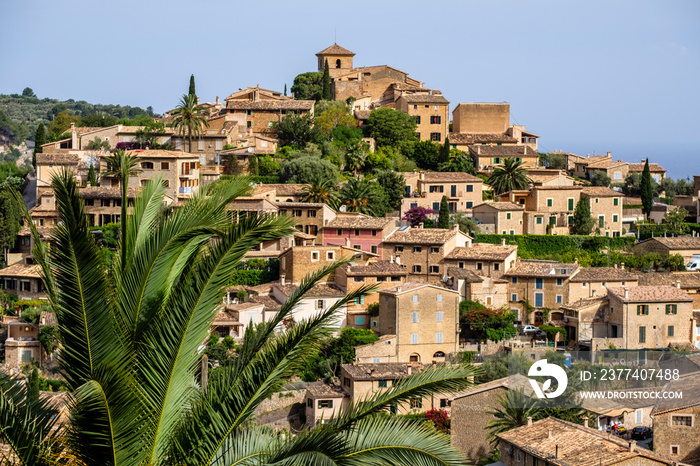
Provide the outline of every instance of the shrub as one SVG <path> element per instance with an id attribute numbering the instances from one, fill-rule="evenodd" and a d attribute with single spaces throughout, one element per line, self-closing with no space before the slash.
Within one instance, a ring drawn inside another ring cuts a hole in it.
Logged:
<path id="1" fill-rule="evenodd" d="M 567 340 L 567 331 L 563 328 L 545 324 L 540 326 L 540 329 L 547 333 L 548 338 L 553 340 L 556 334 L 558 333 L 562 335 L 562 340 L 565 341 Z"/>

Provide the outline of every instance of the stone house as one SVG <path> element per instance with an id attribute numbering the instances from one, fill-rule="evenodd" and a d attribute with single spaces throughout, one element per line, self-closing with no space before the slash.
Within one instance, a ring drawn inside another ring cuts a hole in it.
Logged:
<path id="1" fill-rule="evenodd" d="M 350 402 L 350 398 L 347 392 L 341 386 L 333 385 L 321 384 L 308 386 L 306 390 L 305 403 L 306 423 L 309 428 L 312 428 L 319 424 L 323 424 L 332 418 L 337 418 L 341 411 L 346 408 Z"/>
<path id="2" fill-rule="evenodd" d="M 423 93 L 403 94 L 396 100 L 395 105 L 396 109 L 414 117 L 416 121 L 417 127 L 418 139 L 422 141 L 428 140 L 438 143 L 443 142 L 448 133 L 449 117 L 449 101 L 437 90 L 427 93 Z"/>
<path id="3" fill-rule="evenodd" d="M 316 242 L 323 245 L 323 229 L 324 225 L 336 217 L 337 213 L 327 205 L 323 203 L 289 202 L 280 202 L 276 203 L 279 214 L 287 214 L 295 220 L 297 230 L 308 235 L 316 236 Z"/>
<path id="4" fill-rule="evenodd" d="M 700 372 L 695 372 L 672 381 L 664 386 L 664 391 L 682 392 L 683 399 L 659 399 L 651 412 L 654 433 L 653 444 L 654 452 L 671 458 L 675 461 L 695 465 L 700 464 Z"/>
<path id="5" fill-rule="evenodd" d="M 473 212 L 473 217 L 480 221 L 487 228 L 492 229 L 495 234 L 502 234 L 519 235 L 523 234 L 524 224 L 524 206 L 508 202 L 485 202 L 474 207 Z"/>
<path id="6" fill-rule="evenodd" d="M 558 310 L 562 306 L 569 302 L 568 294 L 569 290 L 568 280 L 576 274 L 580 268 L 578 264 L 561 263 L 554 261 L 528 260 L 520 260 L 502 276 L 509 282 L 509 305 L 513 311 L 517 311 L 517 320 L 527 324 L 542 325 L 545 309 Z M 531 306 L 529 312 L 526 302 Z"/>
<path id="7" fill-rule="evenodd" d="M 469 269 L 454 267 L 448 267 L 446 272 L 448 279 L 446 286 L 459 292 L 460 300 L 469 300 L 479 302 L 491 308 L 499 309 L 508 305 L 508 281 L 501 279 L 481 276 Z"/>
<path id="8" fill-rule="evenodd" d="M 337 269 L 334 277 L 335 283 L 346 293 L 353 292 L 362 286 L 376 284 L 380 290 L 396 286 L 406 282 L 408 274 L 405 266 L 397 264 L 392 261 L 370 260 L 368 261 L 356 261 L 345 265 Z M 355 328 L 370 328 L 370 315 L 367 307 L 379 301 L 377 292 L 358 297 L 352 302 L 348 303 L 348 325 Z"/>
<path id="9" fill-rule="evenodd" d="M 533 423 L 530 417 L 526 425 L 497 434 L 499 441 L 500 463 L 506 466 L 552 465 L 565 466 L 596 466 L 600 465 L 643 466 L 676 465 L 675 461 L 643 448 L 637 447 L 635 441 L 627 441 L 592 428 L 549 417 Z"/>
<path id="10" fill-rule="evenodd" d="M 567 331 L 568 345 L 582 351 L 595 351 L 607 349 L 612 345 L 619 344 L 621 335 L 617 335 L 617 328 L 612 329 L 608 327 L 607 317 L 609 308 L 609 300 L 605 294 L 598 297 L 584 298 L 560 307 L 559 311 L 564 322 L 563 328 Z"/>
<path id="11" fill-rule="evenodd" d="M 322 283 L 315 286 L 305 294 L 291 313 L 290 317 L 296 322 L 313 318 L 326 311 L 337 304 L 346 294 L 336 285 L 332 283 Z M 280 303 L 285 303 L 298 288 L 299 285 L 283 283 L 281 282 L 272 284 L 271 295 Z M 347 326 L 347 309 L 344 304 L 337 309 L 331 327 L 339 330 Z"/>
<path id="12" fill-rule="evenodd" d="M 613 183 L 623 183 L 628 173 L 629 164 L 620 160 L 614 161 L 608 158 L 591 163 L 589 163 L 586 168 L 586 178 L 592 180 L 595 173 L 600 171 L 610 178 Z"/>
<path id="13" fill-rule="evenodd" d="M 504 134 L 509 126 L 510 110 L 510 103 L 482 103 L 460 102 L 453 111 L 453 133 L 483 133 Z"/>
<path id="14" fill-rule="evenodd" d="M 80 189 L 78 193 L 81 199 L 83 199 L 85 212 L 88 217 L 88 221 L 91 226 L 102 226 L 111 223 L 118 223 L 121 216 L 122 193 L 120 188 L 87 186 Z M 128 197 L 130 209 L 133 205 L 134 200 L 137 195 L 138 189 L 132 188 L 128 188 Z M 167 198 L 166 203 L 171 204 L 174 200 L 171 198 Z"/>
<path id="15" fill-rule="evenodd" d="M 475 168 L 480 172 L 487 173 L 491 172 L 495 167 L 503 165 L 506 159 L 514 159 L 517 161 L 522 162 L 522 166 L 526 168 L 535 168 L 539 167 L 539 153 L 528 145 L 481 145 L 477 144 L 469 147 L 469 153 L 473 159 Z"/>
<path id="16" fill-rule="evenodd" d="M 538 168 L 534 169 L 527 169 L 527 175 L 531 181 L 533 186 L 573 186 L 577 183 L 573 178 L 567 175 L 564 170 L 559 170 L 544 168 Z"/>
<path id="17" fill-rule="evenodd" d="M 400 213 L 403 217 L 409 209 L 416 207 L 423 207 L 434 210 L 437 218 L 442 197 L 446 195 L 451 213 L 462 212 L 470 213 L 474 205 L 482 203 L 483 181 L 479 178 L 466 173 L 456 172 L 414 172 L 412 173 L 402 173 L 406 181 L 406 190 L 404 198 L 401 202 Z"/>
<path id="18" fill-rule="evenodd" d="M 381 242 L 396 229 L 399 219 L 394 217 L 382 218 L 373 217 L 365 215 L 355 215 L 343 213 L 338 213 L 336 217 L 324 224 L 323 229 L 323 245 L 341 245 L 363 251 L 367 251 L 373 254 L 380 254 Z"/>
<path id="19" fill-rule="evenodd" d="M 430 283 L 440 283 L 445 273 L 444 258 L 457 247 L 465 247 L 471 243 L 471 238 L 457 229 L 430 229 L 401 227 L 386 238 L 382 244 L 382 260 L 390 260 L 393 256 L 398 264 L 406 265 L 410 278 L 414 280 L 423 280 Z"/>
<path id="20" fill-rule="evenodd" d="M 680 289 L 689 294 L 693 300 L 693 310 L 700 310 L 700 274 L 696 271 L 681 271 L 677 272 L 666 272 L 668 273 L 655 272 L 637 273 L 636 275 L 640 286 L 655 286 L 659 285 L 676 286 L 680 285 Z"/>
<path id="21" fill-rule="evenodd" d="M 470 153 L 470 147 L 477 145 L 485 146 L 490 145 L 506 146 L 507 145 L 517 145 L 519 140 L 503 132 L 490 133 L 468 132 L 451 132 L 449 135 L 449 139 L 451 148 L 459 150 L 466 153 Z"/>
<path id="22" fill-rule="evenodd" d="M 658 164 L 654 163 L 649 163 L 650 173 L 653 179 L 658 183 L 665 178 L 666 170 Z M 642 160 L 641 163 L 629 163 L 629 173 L 642 173 L 643 171 L 646 160 Z"/>
<path id="23" fill-rule="evenodd" d="M 568 302 L 573 302 L 581 299 L 592 298 L 606 295 L 608 287 L 638 286 L 638 280 L 637 275 L 626 269 L 615 267 L 580 267 L 576 273 L 569 280 L 568 285 L 569 289 L 568 294 Z"/>
<path id="24" fill-rule="evenodd" d="M 607 321 L 610 337 L 620 340 L 616 346 L 624 349 L 651 348 L 661 348 L 677 346 L 686 346 L 692 343 L 691 330 L 693 326 L 692 298 L 679 288 L 670 286 L 637 286 L 635 287 L 608 287 L 608 296 L 610 305 Z"/>
<path id="25" fill-rule="evenodd" d="M 569 170 L 572 176 L 583 179 L 588 179 L 588 169 L 589 165 L 605 162 L 612 162 L 612 157 L 609 151 L 607 155 L 595 156 L 591 157 L 589 154 L 585 157 L 577 156 L 573 154 L 567 154 Z"/>
<path id="26" fill-rule="evenodd" d="M 355 347 L 355 358 L 353 362 L 358 364 L 377 363 L 395 363 L 399 362 L 397 348 L 397 335 L 381 335 L 377 341 L 368 344 Z"/>
<path id="27" fill-rule="evenodd" d="M 456 352 L 459 339 L 459 295 L 457 291 L 424 283 L 408 283 L 379 291 L 379 308 L 378 325 L 375 330 L 381 335 L 397 335 L 396 349 L 399 362 L 444 362 L 449 354 Z"/>
<path id="28" fill-rule="evenodd" d="M 639 243 L 634 246 L 633 251 L 636 255 L 642 255 L 652 253 L 657 253 L 662 256 L 669 254 L 678 254 L 682 256 L 685 263 L 689 262 L 694 254 L 700 254 L 700 237 L 686 236 L 678 237 L 660 237 L 650 238 Z"/>
<path id="29" fill-rule="evenodd" d="M 235 339 L 242 340 L 248 326 L 263 323 L 274 317 L 269 312 L 266 316 L 264 309 L 264 305 L 260 303 L 248 302 L 246 303 L 232 303 L 224 304 L 221 311 L 217 313 L 211 327 L 211 334 L 221 337 L 230 336 Z"/>
<path id="30" fill-rule="evenodd" d="M 41 276 L 41 267 L 37 264 L 28 264 L 23 261 L 9 266 L 0 270 L 0 282 L 6 293 L 17 295 L 20 300 L 48 299 L 44 285 Z"/>
<path id="31" fill-rule="evenodd" d="M 592 427 L 600 431 L 608 432 L 613 429 L 615 424 L 623 426 L 629 431 L 638 426 L 651 427 L 652 423 L 651 413 L 656 400 L 652 397 L 659 387 L 647 388 L 639 388 L 623 389 L 618 388 L 614 391 L 619 393 L 619 399 L 592 399 L 588 398 L 581 400 L 581 407 L 586 410 L 588 416 L 593 415 L 593 419 L 588 419 L 589 426 L 593 423 Z"/>
<path id="32" fill-rule="evenodd" d="M 361 261 L 367 261 L 371 256 L 355 249 L 342 246 L 331 245 L 327 246 L 315 245 L 299 246 L 295 245 L 284 251 L 279 257 L 279 271 L 281 279 L 285 279 L 292 283 L 299 284 L 306 276 L 315 272 L 325 267 L 342 258 L 354 258 Z M 334 282 L 337 271 L 327 277 L 327 281 Z"/>
<path id="33" fill-rule="evenodd" d="M 471 243 L 465 247 L 456 247 L 450 253 L 446 255 L 443 261 L 447 267 L 452 267 L 470 270 L 478 275 L 488 277 L 499 278 L 511 268 L 515 265 L 517 258 L 517 245 L 505 245 L 505 239 L 502 239 L 501 245 L 485 243 Z"/>
<path id="34" fill-rule="evenodd" d="M 38 338 L 39 330 L 39 326 L 30 323 L 18 322 L 7 322 L 7 338 L 5 341 L 5 363 L 8 368 L 19 368 L 26 364 L 31 364 L 33 359 L 41 367 L 43 352 L 41 344 Z"/>

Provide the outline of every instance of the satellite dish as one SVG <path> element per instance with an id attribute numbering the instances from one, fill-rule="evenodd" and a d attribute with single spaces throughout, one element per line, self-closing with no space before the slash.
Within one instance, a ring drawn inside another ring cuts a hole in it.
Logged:
<path id="1" fill-rule="evenodd" d="M 339 208 L 339 211 L 342 212 L 346 212 L 346 210 L 347 210 L 345 205 L 341 205 Z"/>
<path id="2" fill-rule="evenodd" d="M 247 153 L 252 153 L 253 151 L 253 147 L 248 147 L 247 151 L 249 152 Z"/>
<path id="3" fill-rule="evenodd" d="M 447 282 L 449 279 L 448 275 L 444 274 L 446 275 L 443 275 L 442 280 L 445 282 Z"/>

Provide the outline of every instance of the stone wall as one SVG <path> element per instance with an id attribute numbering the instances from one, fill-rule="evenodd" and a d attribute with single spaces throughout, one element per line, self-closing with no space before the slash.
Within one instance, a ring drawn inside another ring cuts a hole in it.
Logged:
<path id="1" fill-rule="evenodd" d="M 476 462 L 481 457 L 486 457 L 492 449 L 488 437 L 487 423 L 495 418 L 487 413 L 494 406 L 498 406 L 500 396 L 505 396 L 507 389 L 500 387 L 494 389 L 456 399 L 452 402 L 451 411 L 451 437 L 452 445 L 462 452 L 468 459 Z"/>

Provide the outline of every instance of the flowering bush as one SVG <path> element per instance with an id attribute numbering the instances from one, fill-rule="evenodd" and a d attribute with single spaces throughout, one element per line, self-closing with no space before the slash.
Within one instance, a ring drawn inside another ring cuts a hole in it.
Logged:
<path id="1" fill-rule="evenodd" d="M 408 210 L 402 219 L 410 222 L 413 227 L 417 226 L 421 223 L 425 223 L 427 218 L 429 214 L 435 214 L 434 210 L 423 207 L 418 206 L 412 208 Z"/>
<path id="2" fill-rule="evenodd" d="M 426 419 L 432 422 L 438 431 L 444 433 L 449 434 L 450 432 L 451 421 L 449 415 L 445 410 L 441 409 L 432 409 L 426 412 Z"/>

